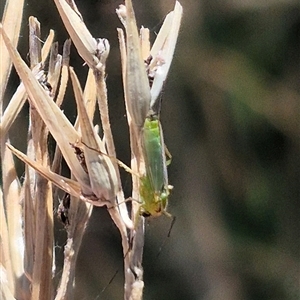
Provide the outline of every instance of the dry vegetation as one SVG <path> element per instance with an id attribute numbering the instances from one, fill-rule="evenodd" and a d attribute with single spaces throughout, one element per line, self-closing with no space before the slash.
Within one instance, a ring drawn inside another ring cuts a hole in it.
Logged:
<path id="1" fill-rule="evenodd" d="M 156 101 L 160 93 L 172 60 L 181 18 L 181 5 L 176 1 L 175 9 L 167 18 L 151 50 L 148 29 L 142 28 L 139 34 L 131 1 L 127 1 L 117 9 L 117 13 L 125 28 L 126 38 L 122 29 L 118 29 L 120 45 L 124 91 L 132 157 L 130 169 L 117 160 L 114 142 L 109 119 L 105 68 L 110 49 L 109 41 L 104 38 L 93 38 L 87 28 L 81 15 L 73 1 L 55 0 L 57 8 L 71 39 L 66 41 L 63 47 L 63 53 L 58 53 L 58 45 L 54 40 L 54 33 L 51 29 L 45 42 L 41 42 L 41 25 L 35 17 L 29 17 L 29 52 L 30 66 L 26 64 L 16 49 L 21 25 L 23 5 L 23 1 L 7 1 L 0 30 L 1 36 L 1 155 L 2 175 L 0 220 L 1 250 L 1 298 L 6 299 L 70 299 L 74 298 L 75 269 L 79 248 L 94 205 L 106 207 L 111 218 L 120 232 L 123 250 L 125 286 L 124 299 L 141 299 L 144 287 L 142 261 L 144 241 L 144 217 L 140 216 L 139 178 L 145 174 L 144 158 L 141 148 L 141 136 L 143 125 L 151 103 Z M 11 145 L 9 130 L 27 100 L 29 104 L 29 122 L 28 135 L 23 137 L 27 142 L 26 155 Z M 65 225 L 67 239 L 64 249 L 64 258 L 63 267 L 55 265 L 55 254 L 54 219 L 56 210 L 59 217 Z M 82 89 L 74 69 L 69 65 L 71 40 L 90 71 Z M 73 92 L 77 107 L 77 119 L 72 125 L 60 108 L 64 100 L 67 85 L 72 85 Z M 12 64 L 22 81 L 6 108 L 2 106 Z M 127 208 L 120 177 L 119 164 L 132 174 L 132 200 L 131 211 Z M 24 176 L 20 179 L 17 175 L 13 155 L 26 163 Z M 50 158 L 48 146 L 49 134 L 53 137 L 56 143 L 55 154 Z M 71 174 L 69 178 L 61 175 L 61 164 L 62 158 L 67 164 Z M 98 106 L 102 125 L 94 127 L 93 120 Z M 144 61 L 151 57 L 147 71 L 153 81 L 151 91 Z M 55 286 L 54 279 L 57 268 L 62 269 L 58 286 Z M 59 189 L 65 192 L 57 209 L 55 205 Z"/>

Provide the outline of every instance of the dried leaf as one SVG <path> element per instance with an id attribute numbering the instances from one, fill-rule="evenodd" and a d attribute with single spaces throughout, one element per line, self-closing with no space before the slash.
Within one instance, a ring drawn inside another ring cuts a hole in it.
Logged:
<path id="1" fill-rule="evenodd" d="M 60 15 L 67 30 L 79 54 L 84 60 L 90 68 L 95 69 L 102 65 L 98 56 L 97 41 L 92 36 L 86 27 L 81 15 L 78 12 L 78 10 L 74 10 L 74 5 L 73 8 L 64 0 L 54 0 Z"/>
<path id="2" fill-rule="evenodd" d="M 8 35 L 11 40 L 15 48 L 17 45 L 20 34 L 20 30 L 22 19 L 24 3 L 24 0 L 7 0 L 5 6 L 2 21 L 3 25 L 6 29 Z M 11 68 L 11 59 L 9 54 L 2 39 L 0 39 L 1 66 L 0 79 L 0 112 L 4 111 L 2 107 L 4 93 L 7 83 Z"/>
<path id="3" fill-rule="evenodd" d="M 166 17 L 164 22 L 154 43 L 150 53 L 152 60 L 149 66 L 149 72 L 153 72 L 153 76 L 154 80 L 151 89 L 151 99 L 150 108 L 154 109 L 158 97 L 161 92 L 169 70 L 173 57 L 174 53 L 181 21 L 182 13 L 182 7 L 178 1 L 176 1 L 174 11 L 170 12 Z"/>
<path id="4" fill-rule="evenodd" d="M 21 83 L 14 94 L 5 110 L 1 119 L 0 128 L 0 135 L 1 137 L 5 136 L 8 131 L 20 112 L 27 98 L 26 91 L 24 87 L 23 83 Z M 52 43 L 54 36 L 53 30 L 52 32 L 51 30 L 42 49 L 42 66 L 48 55 L 50 50 L 49 43 Z M 40 65 L 35 68 L 32 71 L 38 81 L 42 81 L 41 80 L 44 74 L 41 71 Z"/>
<path id="5" fill-rule="evenodd" d="M 59 146 L 66 161 L 70 169 L 80 184 L 84 194 L 90 195 L 91 191 L 88 177 L 82 168 L 74 153 L 72 148 L 70 147 L 70 143 L 76 143 L 76 141 L 80 140 L 80 136 L 63 113 L 57 106 L 35 78 L 30 70 L 20 56 L 16 49 L 11 44 L 1 25 L 0 30 L 2 34 L 3 38 L 10 53 L 15 67 L 25 86 L 33 106 L 36 108 L 44 122 Z"/>
<path id="6" fill-rule="evenodd" d="M 139 36 L 132 4 L 130 0 L 125 0 L 126 7 L 122 4 L 117 11 L 118 16 L 125 26 L 126 32 L 127 55 L 126 62 L 127 62 L 126 69 L 126 76 L 125 85 L 128 108 L 133 123 L 140 128 L 143 126 L 145 119 L 150 107 L 150 89 L 143 58 L 141 49 Z"/>
<path id="7" fill-rule="evenodd" d="M 80 128 L 82 136 L 85 160 L 88 169 L 88 173 L 93 193 L 100 199 L 111 200 L 114 206 L 115 202 L 115 197 L 118 190 L 118 182 L 114 166 L 109 158 L 100 153 L 105 153 L 105 148 L 104 144 L 94 130 L 85 107 L 82 93 L 78 79 L 72 68 L 70 68 L 70 73 L 76 100 L 79 117 Z"/>
<path id="8" fill-rule="evenodd" d="M 9 149 L 21 160 L 33 168 L 44 177 L 46 178 L 61 189 L 70 194 L 76 197 L 81 198 L 81 191 L 80 184 L 77 182 L 54 173 L 47 168 L 36 162 L 32 160 L 27 156 L 12 146 L 8 144 L 6 144 Z"/>

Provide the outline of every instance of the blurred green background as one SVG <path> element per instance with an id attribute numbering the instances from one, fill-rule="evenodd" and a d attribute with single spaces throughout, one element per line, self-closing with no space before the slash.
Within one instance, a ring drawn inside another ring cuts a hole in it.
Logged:
<path id="1" fill-rule="evenodd" d="M 147 220 L 144 259 L 145 299 L 201 300 L 276 299 L 285 300 L 300 299 L 300 4 L 299 0 L 201 0 L 182 0 L 183 19 L 176 51 L 163 96 L 162 119 L 166 143 L 173 157 L 169 172 L 169 181 L 175 187 L 170 198 L 169 212 L 178 218 L 168 239 L 167 237 L 171 221 L 165 217 Z M 123 286 L 122 251 L 119 233 L 104 208 L 95 208 L 85 235 L 78 261 L 75 299 L 123 299 Z M 107 38 L 111 44 L 111 53 L 108 60 L 107 79 L 111 121 L 119 159 L 129 164 L 130 154 L 120 68 L 120 59 L 116 28 L 122 27 L 114 11 L 121 2 L 113 0 L 77 0 L 77 5 L 93 36 Z M 19 47 L 25 59 L 28 49 L 28 17 L 33 14 L 41 21 L 43 39 L 52 27 L 61 46 L 67 36 L 53 1 L 27 0 Z M 150 28 L 153 39 L 160 27 L 164 17 L 173 7 L 174 0 L 134 0 L 138 24 Z M 82 60 L 73 48 L 71 61 L 83 83 L 87 72 Z M 74 121 L 76 114 L 75 101 L 70 93 L 64 104 L 64 110 L 70 119 Z M 58 223 L 57 260 L 62 259 L 65 233 Z M 130 176 L 123 171 L 123 184 L 126 195 L 130 195 Z M 10 135 L 28 118 L 26 109 L 11 130 Z M 16 76 L 8 90 L 8 95 L 13 92 L 18 81 Z M 112 282 L 108 285 L 116 270 L 120 270 Z"/>

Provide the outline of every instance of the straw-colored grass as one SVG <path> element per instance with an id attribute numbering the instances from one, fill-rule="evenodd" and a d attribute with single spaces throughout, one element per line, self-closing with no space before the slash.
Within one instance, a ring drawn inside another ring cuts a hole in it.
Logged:
<path id="1" fill-rule="evenodd" d="M 181 5 L 177 2 L 174 10 L 166 19 L 162 32 L 150 51 L 149 32 L 144 28 L 139 35 L 131 1 L 125 1 L 125 6 L 121 5 L 117 12 L 126 30 L 126 39 L 122 30 L 118 28 L 122 65 L 123 81 L 132 156 L 131 165 L 133 183 L 132 198 L 132 211 L 128 212 L 124 197 L 109 118 L 105 68 L 110 46 L 107 39 L 94 39 L 87 29 L 74 1 L 54 0 L 66 28 L 79 54 L 87 64 L 89 71 L 83 91 L 80 85 L 75 70 L 69 66 L 70 40 L 65 41 L 63 53 L 59 55 L 52 30 L 42 48 L 40 36 L 41 25 L 35 17 L 29 17 L 30 57 L 30 67 L 23 61 L 16 49 L 22 17 L 23 1 L 10 0 L 6 2 L 6 6 L 0 29 L 1 73 L 0 79 L 1 97 L 1 155 L 2 185 L 0 191 L 0 215 L 1 259 L 0 263 L 1 299 L 71 299 L 73 296 L 76 260 L 86 226 L 94 205 L 107 207 L 109 214 L 119 230 L 123 246 L 125 289 L 124 299 L 141 299 L 144 288 L 142 262 L 144 239 L 144 219 L 140 214 L 139 178 L 145 174 L 144 159 L 140 141 L 143 124 L 151 104 L 156 101 L 167 75 L 173 54 L 181 17 Z M 59 285 L 55 287 L 53 279 L 55 269 L 53 204 L 58 188 L 67 193 L 58 210 L 67 230 L 67 240 L 64 251 L 64 263 Z M 9 130 L 26 101 L 30 102 L 28 135 L 24 138 L 27 144 L 26 155 L 10 145 Z M 75 124 L 71 124 L 60 108 L 64 98 L 66 88 L 71 82 L 78 114 Z M 13 64 L 21 80 L 20 85 L 11 99 L 7 107 L 3 108 L 4 94 Z M 25 174 L 22 183 L 17 175 L 13 155 L 25 162 Z M 56 140 L 54 159 L 50 160 L 47 143 L 49 134 Z M 103 133 L 98 133 L 92 122 L 98 105 Z M 70 179 L 59 175 L 62 157 L 66 161 L 71 173 Z M 150 55 L 153 59 L 148 71 L 155 80 L 151 89 L 144 62 Z M 160 78 L 154 77 L 160 70 Z M 163 62 L 156 58 L 163 56 Z"/>

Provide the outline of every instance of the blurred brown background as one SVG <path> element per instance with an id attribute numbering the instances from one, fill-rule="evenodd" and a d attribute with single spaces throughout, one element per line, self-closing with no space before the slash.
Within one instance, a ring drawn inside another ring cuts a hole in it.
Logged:
<path id="1" fill-rule="evenodd" d="M 164 217 L 147 221 L 144 258 L 145 284 L 144 299 L 198 299 L 202 300 L 275 299 L 287 300 L 300 299 L 300 72 L 300 0 L 201 0 L 182 0 L 184 15 L 176 52 L 164 92 L 162 114 L 165 141 L 173 157 L 169 171 L 170 183 L 175 186 L 170 199 L 169 212 L 178 218 L 168 239 L 170 220 Z M 104 209 L 95 208 L 87 230 L 78 261 L 76 299 L 123 299 L 122 251 L 118 232 Z M 114 11 L 122 1 L 108 0 L 77 0 L 77 4 L 89 29 L 95 37 L 105 37 L 111 42 L 111 53 L 108 61 L 107 76 L 111 121 L 119 158 L 128 164 L 130 155 L 120 70 L 120 62 L 116 28 L 122 27 Z M 28 49 L 28 17 L 33 14 L 41 21 L 43 38 L 50 28 L 54 29 L 60 45 L 68 37 L 52 1 L 27 0 L 19 48 L 25 59 Z M 167 0 L 136 1 L 134 2 L 138 24 L 150 28 L 153 38 L 160 27 L 164 17 L 173 7 L 175 1 Z M 74 48 L 71 55 L 71 62 L 83 82 L 88 70 Z M 70 92 L 63 109 L 72 121 L 76 115 L 75 102 Z M 62 258 L 65 233 L 58 223 L 57 260 Z M 12 136 L 22 122 L 28 122 L 26 108 L 9 134 Z M 127 196 L 130 195 L 130 176 L 124 172 L 123 185 Z M 13 92 L 18 80 L 16 76 L 8 90 L 8 95 Z M 120 270 L 112 283 L 108 285 L 116 270 Z"/>

